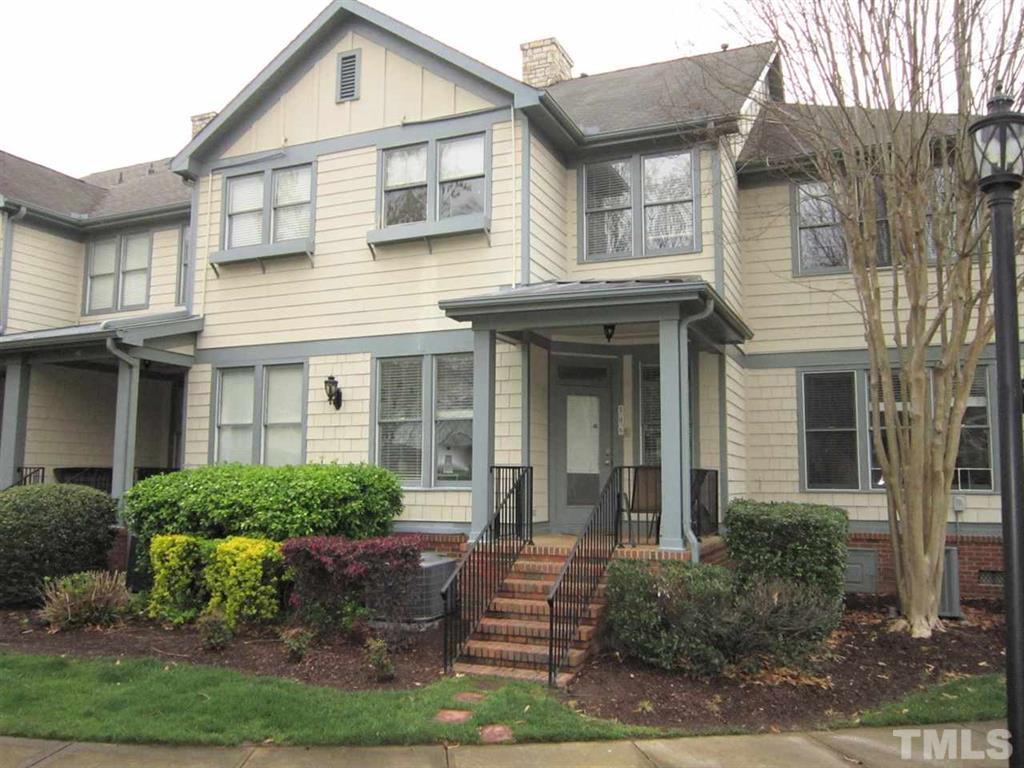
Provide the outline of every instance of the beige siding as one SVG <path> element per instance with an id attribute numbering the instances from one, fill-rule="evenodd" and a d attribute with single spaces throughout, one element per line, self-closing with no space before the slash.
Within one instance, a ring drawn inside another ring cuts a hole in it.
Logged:
<path id="1" fill-rule="evenodd" d="M 496 351 L 495 380 L 495 464 L 520 465 L 522 457 L 522 353 L 520 347 L 512 344 L 498 343 Z"/>
<path id="2" fill-rule="evenodd" d="M 799 477 L 797 371 L 793 369 L 772 369 L 768 370 L 750 370 L 746 372 L 749 389 L 748 412 L 749 469 L 746 494 L 760 500 L 789 500 L 837 505 L 847 510 L 852 520 L 878 521 L 887 519 L 886 500 L 884 493 L 872 492 L 800 492 Z M 961 518 L 963 523 L 994 523 L 999 521 L 999 496 L 992 494 L 961 493 L 965 503 L 965 512 Z"/>
<path id="3" fill-rule="evenodd" d="M 547 350 L 538 346 L 530 346 L 530 391 L 529 395 L 530 411 L 530 462 L 534 469 L 534 519 L 540 521 L 548 521 L 549 446 L 548 433 L 549 404 L 548 399 L 548 372 L 549 358 Z"/>
<path id="4" fill-rule="evenodd" d="M 569 218 L 567 209 L 568 197 L 569 172 L 538 138 L 530 136 L 530 272 L 531 282 L 562 279 L 566 272 L 567 229 Z"/>
<path id="5" fill-rule="evenodd" d="M 570 170 L 567 174 L 566 197 L 566 274 L 569 279 L 626 279 L 640 277 L 697 275 L 713 285 L 714 281 L 714 223 L 712 199 L 713 184 L 711 166 L 714 150 L 704 149 L 700 151 L 700 207 L 702 248 L 700 252 L 681 255 L 578 263 L 578 209 L 577 170 Z"/>
<path id="6" fill-rule="evenodd" d="M 368 148 L 322 156 L 318 160 L 316 215 L 316 253 L 311 264 L 305 257 L 267 260 L 264 271 L 257 263 L 222 266 L 219 278 L 205 265 L 207 252 L 218 248 L 220 213 L 220 177 L 202 179 L 198 235 L 199 294 L 206 319 L 200 347 L 215 347 L 345 337 L 444 330 L 456 327 L 438 308 L 439 300 L 485 292 L 509 283 L 518 258 L 518 192 L 513 183 L 518 187 L 519 148 L 514 166 L 510 123 L 496 125 L 493 132 L 492 229 L 490 240 L 481 235 L 462 235 L 434 241 L 432 254 L 423 242 L 381 247 L 375 260 L 366 243 L 366 232 L 374 228 L 377 156 L 374 149 Z"/>
<path id="7" fill-rule="evenodd" d="M 47 480 L 53 482 L 55 467 L 111 467 L 112 457 L 117 382 L 114 374 L 43 365 L 33 366 L 30 380 L 24 465 L 45 467 Z M 136 467 L 167 467 L 172 460 L 169 453 L 171 385 L 167 382 L 143 378 L 140 384 L 140 402 L 136 449 Z"/>
<path id="8" fill-rule="evenodd" d="M 699 449 L 695 458 L 694 467 L 706 469 L 720 469 L 719 390 L 719 357 L 715 354 L 698 352 L 698 410 L 697 419 L 699 426 Z"/>
<path id="9" fill-rule="evenodd" d="M 7 333 L 36 330 L 73 325 L 78 322 L 81 309 L 84 262 L 84 244 L 17 222 L 13 227 L 11 275 Z"/>
<path id="10" fill-rule="evenodd" d="M 364 463 L 370 460 L 369 453 L 370 439 L 371 359 L 368 353 L 311 357 L 309 364 L 306 459 L 308 463 Z M 324 396 L 323 381 L 331 374 L 337 378 L 343 394 L 343 405 L 339 411 Z"/>
<path id="11" fill-rule="evenodd" d="M 475 111 L 495 105 L 353 31 L 343 34 L 330 52 L 312 65 L 302 77 L 276 101 L 267 105 L 261 114 L 223 155 L 231 157 L 418 121 Z M 337 54 L 357 49 L 361 51 L 359 99 L 336 103 L 337 71 Z"/>
<path id="12" fill-rule="evenodd" d="M 404 510 L 399 520 L 405 522 L 469 523 L 471 519 L 471 491 L 459 489 L 434 489 L 430 490 L 408 490 L 404 492 Z"/>
<path id="13" fill-rule="evenodd" d="M 735 168 L 735 157 L 732 153 L 731 143 L 724 140 L 720 143 L 721 158 L 722 250 L 723 261 L 722 270 L 724 299 L 737 311 L 742 311 L 744 304 L 744 295 L 741 232 L 737 179 Z"/>
<path id="14" fill-rule="evenodd" d="M 729 487 L 730 498 L 742 497 L 748 493 L 748 459 L 747 438 L 749 425 L 748 420 L 746 378 L 748 372 L 730 357 L 726 357 L 725 369 L 726 381 L 727 435 L 727 452 Z"/>
<path id="15" fill-rule="evenodd" d="M 201 466 L 208 463 L 209 449 L 210 412 L 212 392 L 212 367 L 207 364 L 197 364 L 190 369 L 187 377 L 186 392 L 185 467 Z"/>
<path id="16" fill-rule="evenodd" d="M 149 293 L 149 306 L 145 309 L 121 312 L 88 315 L 81 318 L 82 323 L 98 322 L 108 318 L 120 318 L 133 317 L 153 313 L 164 313 L 176 310 L 176 293 L 181 227 L 174 227 L 152 230 L 152 250 Z"/>

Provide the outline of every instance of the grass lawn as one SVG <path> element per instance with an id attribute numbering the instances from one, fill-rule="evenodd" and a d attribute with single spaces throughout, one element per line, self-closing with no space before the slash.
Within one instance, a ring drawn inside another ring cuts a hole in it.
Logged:
<path id="1" fill-rule="evenodd" d="M 469 678 L 447 678 L 413 690 L 355 692 L 311 686 L 277 678 L 244 675 L 232 670 L 142 659 L 86 660 L 41 655 L 0 654 L 0 735 L 92 741 L 149 742 L 232 745 L 271 739 L 276 743 L 304 745 L 325 744 L 372 745 L 448 742 L 471 743 L 478 741 L 477 726 L 498 723 L 509 725 L 518 741 L 566 741 L 660 736 L 663 731 L 595 719 L 580 715 L 551 696 L 542 686 L 515 682 L 488 687 L 484 701 L 468 704 L 455 701 L 455 693 L 480 689 L 480 684 Z M 473 709 L 473 720 L 463 724 L 441 724 L 432 720 L 439 709 Z"/>
<path id="2" fill-rule="evenodd" d="M 863 714 L 859 721 L 861 726 L 913 725 L 956 721 L 963 722 L 1000 719 L 1006 717 L 1005 677 L 1000 674 L 989 674 L 956 679 L 910 694 L 902 699 Z"/>

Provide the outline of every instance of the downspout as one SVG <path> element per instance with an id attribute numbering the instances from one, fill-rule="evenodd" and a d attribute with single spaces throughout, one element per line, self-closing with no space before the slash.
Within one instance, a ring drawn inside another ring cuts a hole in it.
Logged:
<path id="1" fill-rule="evenodd" d="M 7 327 L 13 252 L 13 224 L 25 218 L 28 209 L 23 205 L 12 215 L 4 209 L 3 217 L 2 265 L 0 265 L 0 334 L 5 333 Z M 2 196 L 0 197 L 0 206 L 3 202 Z"/>
<path id="2" fill-rule="evenodd" d="M 700 563 L 700 546 L 698 538 L 693 531 L 691 498 L 692 494 L 692 468 L 694 464 L 694 457 L 691 449 L 689 475 L 686 479 L 686 486 L 689 492 L 683 500 L 684 508 L 688 513 L 684 515 L 684 532 L 691 555 L 691 563 Z M 691 322 L 703 320 L 710 316 L 715 308 L 715 300 L 708 298 L 702 310 L 695 314 L 681 319 L 680 330 L 681 338 L 687 339 L 687 360 L 681 361 L 680 368 L 684 366 L 687 373 L 687 402 L 679 404 L 689 413 L 690 388 L 689 363 L 690 347 L 688 335 L 689 326 Z M 690 438 L 689 433 L 680 437 L 688 442 Z M 690 431 L 694 427 L 690 423 Z"/>

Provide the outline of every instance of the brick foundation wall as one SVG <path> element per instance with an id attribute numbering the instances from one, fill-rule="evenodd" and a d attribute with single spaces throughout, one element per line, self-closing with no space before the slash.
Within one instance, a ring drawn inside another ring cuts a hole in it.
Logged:
<path id="1" fill-rule="evenodd" d="M 1004 595 L 1001 584 L 982 584 L 978 574 L 983 571 L 1003 571 L 1002 539 L 994 536 L 948 535 L 947 546 L 957 546 L 959 560 L 961 599 L 999 599 Z M 849 536 L 849 547 L 875 550 L 878 554 L 877 588 L 879 593 L 890 594 L 895 593 L 896 586 L 892 549 L 888 533 L 854 533 Z"/>
<path id="2" fill-rule="evenodd" d="M 467 540 L 467 535 L 461 534 L 416 533 L 415 535 L 423 540 L 425 549 L 438 552 L 451 557 L 459 557 L 464 550 L 464 546 Z"/>

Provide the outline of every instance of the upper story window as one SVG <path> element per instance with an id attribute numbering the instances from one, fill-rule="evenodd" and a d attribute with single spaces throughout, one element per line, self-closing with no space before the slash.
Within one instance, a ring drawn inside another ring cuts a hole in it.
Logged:
<path id="1" fill-rule="evenodd" d="M 487 213 L 487 136 L 482 133 L 386 149 L 382 151 L 381 208 L 381 226 L 385 228 L 396 225 L 428 223 Z"/>
<path id="2" fill-rule="evenodd" d="M 830 192 L 825 184 L 818 182 L 800 184 L 797 189 L 797 240 L 799 273 L 804 274 L 846 270 L 847 266 L 847 253 L 841 223 Z"/>
<path id="3" fill-rule="evenodd" d="M 284 168 L 270 169 L 228 177 L 226 183 L 223 245 L 224 251 L 214 263 L 234 260 L 233 255 L 223 253 L 242 249 L 255 249 L 255 255 L 279 255 L 290 252 L 288 245 L 300 242 L 304 244 L 312 237 L 313 187 L 313 172 L 310 164 Z"/>
<path id="4" fill-rule="evenodd" d="M 697 172 L 693 151 L 643 155 L 589 163 L 584 167 L 583 178 L 584 255 L 587 260 L 594 260 L 675 254 L 695 251 L 699 246 L 699 225 L 696 208 Z"/>
<path id="5" fill-rule="evenodd" d="M 152 247 L 152 237 L 148 231 L 101 238 L 91 242 L 88 248 L 84 308 L 86 313 L 96 313 L 145 308 L 148 304 L 149 287 Z"/>

